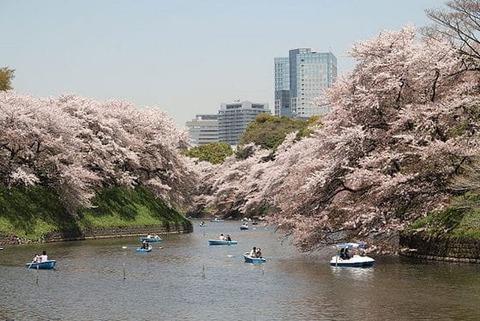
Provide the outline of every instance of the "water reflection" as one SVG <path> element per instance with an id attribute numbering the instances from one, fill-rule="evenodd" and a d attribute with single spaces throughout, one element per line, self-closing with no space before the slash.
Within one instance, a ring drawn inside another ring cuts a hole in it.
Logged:
<path id="1" fill-rule="evenodd" d="M 184 320 L 329 320 L 480 320 L 480 293 L 479 266 L 438 262 L 425 262 L 395 257 L 376 257 L 376 265 L 371 268 L 351 268 L 330 266 L 331 251 L 307 254 L 298 252 L 269 228 L 258 228 L 239 232 L 238 222 L 213 223 L 196 229 L 194 233 L 183 235 L 166 235 L 162 244 L 146 254 L 136 253 L 134 249 L 138 243 L 138 238 L 131 238 L 7 247 L 0 256 L 0 319 L 29 320 Z M 51 271 L 32 271 L 24 267 L 34 253 L 46 249 L 51 258 L 58 261 L 58 269 Z M 266 264 L 250 264 L 244 262 L 242 254 L 255 246 L 260 246 L 268 260 Z M 209 246 L 207 240 L 218 237 L 219 233 L 227 233 L 240 242 L 235 246 Z"/>
<path id="2" fill-rule="evenodd" d="M 352 268 L 348 267 L 342 267 L 330 266 L 333 275 L 337 278 L 345 279 L 355 281 L 357 282 L 366 281 L 374 277 L 374 267 L 361 268 L 361 267 Z"/>

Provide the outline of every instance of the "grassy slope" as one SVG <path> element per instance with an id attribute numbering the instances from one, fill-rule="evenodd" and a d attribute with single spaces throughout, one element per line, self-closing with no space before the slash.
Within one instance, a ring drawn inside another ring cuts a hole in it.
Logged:
<path id="1" fill-rule="evenodd" d="M 412 223 L 411 225 L 405 232 L 409 233 L 419 229 L 431 235 L 442 235 L 454 237 L 476 238 L 480 238 L 480 196 L 468 193 L 463 196 L 457 197 L 451 204 L 451 205 L 442 211 L 438 212 L 432 213 L 425 217 Z"/>
<path id="2" fill-rule="evenodd" d="M 12 189 L 0 188 L 0 232 L 11 233 L 23 238 L 36 240 L 46 232 L 70 229 L 81 229 L 85 227 L 147 226 L 152 225 L 158 225 L 169 222 L 180 222 L 187 221 L 185 217 L 173 210 L 166 207 L 150 192 L 144 188 L 130 189 L 119 187 L 105 189 L 93 199 L 94 208 L 80 210 L 77 220 L 68 215 L 55 192 L 49 189 L 37 186 L 29 188 L 16 188 Z"/>

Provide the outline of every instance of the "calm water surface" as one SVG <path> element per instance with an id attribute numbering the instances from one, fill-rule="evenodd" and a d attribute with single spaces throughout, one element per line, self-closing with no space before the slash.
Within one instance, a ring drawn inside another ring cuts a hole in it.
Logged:
<path id="1" fill-rule="evenodd" d="M 417 261 L 398 257 L 374 257 L 378 262 L 374 268 L 337 268 L 329 266 L 328 261 L 335 251 L 331 248 L 317 253 L 299 253 L 270 228 L 258 226 L 248 231 L 239 231 L 240 222 L 210 223 L 201 228 L 195 221 L 195 232 L 187 235 L 164 235 L 161 243 L 153 243 L 154 249 L 149 253 L 135 253 L 139 238 L 128 238 L 35 245 L 6 246 L 0 255 L 0 320 L 320 320 L 480 320 L 480 265 Z M 55 270 L 38 271 L 26 269 L 24 264 L 44 248 L 58 262 Z M 244 263 L 242 253 L 260 245 L 269 262 L 258 265 Z M 220 233 L 230 234 L 240 244 L 229 246 L 209 246 L 207 240 L 217 238 Z"/>

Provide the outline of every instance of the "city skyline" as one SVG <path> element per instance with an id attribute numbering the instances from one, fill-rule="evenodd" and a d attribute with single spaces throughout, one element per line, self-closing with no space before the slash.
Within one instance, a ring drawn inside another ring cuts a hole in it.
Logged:
<path id="1" fill-rule="evenodd" d="M 283 57 L 290 49 L 307 47 L 320 52 L 331 52 L 338 58 L 338 73 L 340 77 L 354 67 L 355 63 L 346 53 L 354 43 L 374 37 L 384 30 L 397 30 L 409 23 L 418 28 L 432 23 L 424 13 L 424 9 L 444 7 L 444 2 L 436 0 L 408 0 L 400 2 L 391 0 L 343 1 L 273 1 L 204 1 L 182 0 L 170 2 L 162 1 L 133 1 L 129 0 L 81 1 L 48 0 L 40 2 L 24 0 L 12 1 L 0 1 L 0 28 L 2 34 L 0 67 L 15 68 L 14 91 L 35 97 L 44 97 L 72 94 L 99 100 L 123 100 L 131 102 L 138 107 L 153 106 L 165 111 L 178 127 L 185 128 L 185 124 L 197 114 L 216 114 L 221 104 L 239 100 L 247 100 L 267 103 L 272 109 L 274 105 L 274 57 Z"/>

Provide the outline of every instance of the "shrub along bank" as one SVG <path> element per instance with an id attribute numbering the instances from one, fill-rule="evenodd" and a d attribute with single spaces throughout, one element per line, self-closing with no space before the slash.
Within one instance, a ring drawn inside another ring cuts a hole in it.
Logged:
<path id="1" fill-rule="evenodd" d="M 68 212 L 60 200 L 58 195 L 51 189 L 39 186 L 25 188 L 0 188 L 0 243 L 12 243 L 18 238 L 25 242 L 47 240 L 49 235 L 55 235 L 55 240 L 59 239 L 58 235 L 66 235 L 68 239 L 81 239 L 94 235 L 96 231 L 104 231 L 100 233 L 104 238 L 109 233 L 121 232 L 123 236 L 130 231 L 134 234 L 139 233 L 144 226 L 145 231 L 152 232 L 149 228 L 154 227 L 156 231 L 161 230 L 171 232 L 177 230 L 181 232 L 190 232 L 193 228 L 191 222 L 178 212 L 167 207 L 145 188 L 139 188 L 131 189 L 123 187 L 105 188 L 92 199 L 93 208 L 81 208 L 75 217 Z M 113 237 L 120 235 L 109 235 Z"/>
<path id="2" fill-rule="evenodd" d="M 480 263 L 480 196 L 470 193 L 468 193 L 455 199 L 450 206 L 439 212 L 432 213 L 425 217 L 412 223 L 411 226 L 401 233 L 400 240 L 400 246 L 405 248 L 400 254 L 420 258 L 461 262 L 469 262 Z"/>

